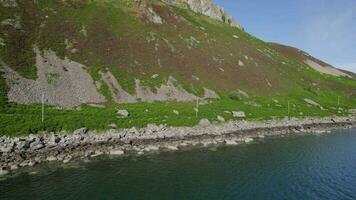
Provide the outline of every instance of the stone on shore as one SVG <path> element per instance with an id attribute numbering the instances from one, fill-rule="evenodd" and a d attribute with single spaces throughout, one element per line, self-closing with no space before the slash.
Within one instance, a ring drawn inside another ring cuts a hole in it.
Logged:
<path id="1" fill-rule="evenodd" d="M 56 135 L 52 134 L 49 139 L 49 144 L 54 145 L 58 144 L 61 140 L 61 138 Z"/>
<path id="2" fill-rule="evenodd" d="M 111 155 L 117 155 L 115 156 L 119 155 L 123 155 L 125 152 L 122 150 L 112 150 L 108 153 Z"/>
<path id="3" fill-rule="evenodd" d="M 226 145 L 237 145 L 238 143 L 236 141 L 232 140 L 226 140 L 224 141 Z"/>
<path id="4" fill-rule="evenodd" d="M 10 143 L 4 144 L 4 145 L 0 147 L 0 152 L 4 153 L 8 153 L 13 151 L 15 143 L 14 145 L 14 142 L 12 142 Z"/>
<path id="5" fill-rule="evenodd" d="M 49 156 L 45 159 L 50 162 L 52 161 L 56 161 L 58 159 L 54 156 Z"/>
<path id="6" fill-rule="evenodd" d="M 158 151 L 159 149 L 159 147 L 154 145 L 150 145 L 148 146 L 143 150 L 148 151 Z"/>
<path id="7" fill-rule="evenodd" d="M 206 127 L 212 124 L 210 122 L 208 119 L 202 119 L 200 120 L 198 125 L 202 127 Z"/>
<path id="8" fill-rule="evenodd" d="M 252 138 L 245 138 L 244 141 L 245 143 L 249 143 L 254 141 L 254 139 Z"/>
<path id="9" fill-rule="evenodd" d="M 92 158 L 97 157 L 103 155 L 103 152 L 99 151 L 95 151 L 94 154 L 91 155 L 91 157 L 94 157 Z"/>
<path id="10" fill-rule="evenodd" d="M 88 129 L 84 127 L 79 129 L 78 129 L 73 132 L 74 135 L 82 135 L 87 133 Z"/>
<path id="11" fill-rule="evenodd" d="M 10 170 L 17 170 L 19 168 L 18 165 L 15 164 L 10 166 Z"/>
<path id="12" fill-rule="evenodd" d="M 218 121 L 222 122 L 226 122 L 225 121 L 224 117 L 220 116 L 217 116 Z"/>
<path id="13" fill-rule="evenodd" d="M 169 145 L 165 147 L 168 148 L 166 149 L 173 151 L 179 150 L 177 146 Z"/>
<path id="14" fill-rule="evenodd" d="M 63 160 L 64 165 L 65 164 L 70 162 L 72 158 L 72 156 L 68 155 L 70 156 L 66 156 Z"/>
<path id="15" fill-rule="evenodd" d="M 149 124 L 146 128 L 135 128 L 119 130 L 112 130 L 101 133 L 92 131 L 91 134 L 83 134 L 87 132 L 86 128 L 78 129 L 75 134 L 71 134 L 64 132 L 56 134 L 52 133 L 44 136 L 34 135 L 18 138 L 13 138 L 5 136 L 0 137 L 0 158 L 1 168 L 5 170 L 14 170 L 18 167 L 30 166 L 47 161 L 58 161 L 66 163 L 73 159 L 91 157 L 95 157 L 107 153 L 113 155 L 121 155 L 132 152 L 136 152 L 142 154 L 152 151 L 157 151 L 161 149 L 175 151 L 188 146 L 208 146 L 218 144 L 234 145 L 253 142 L 255 138 L 263 138 L 264 133 L 266 136 L 308 131 L 321 132 L 322 127 L 314 126 L 314 124 L 325 124 L 325 130 L 334 127 L 352 127 L 356 125 L 356 117 L 338 117 L 319 118 L 306 118 L 302 119 L 292 118 L 288 120 L 271 120 L 262 122 L 250 121 L 236 121 L 220 124 L 216 124 L 212 125 L 208 119 L 201 119 L 197 127 L 169 127 L 162 125 Z M 280 127 L 280 131 L 263 132 L 263 128 L 272 128 L 274 127 Z M 259 131 L 247 132 L 253 129 L 259 129 Z M 247 131 L 245 135 L 243 134 L 245 130 Z"/>

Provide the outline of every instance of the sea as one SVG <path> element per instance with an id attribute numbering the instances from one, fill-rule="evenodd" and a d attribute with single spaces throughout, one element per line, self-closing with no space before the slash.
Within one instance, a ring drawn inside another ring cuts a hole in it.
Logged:
<path id="1" fill-rule="evenodd" d="M 223 199 L 239 199 L 307 200 L 309 199 L 356 200 L 356 129 L 346 129 L 344 130 L 336 130 L 326 134 L 307 134 L 300 136 L 273 137 L 257 140 L 253 143 L 234 146 L 228 146 L 192 149 L 183 151 L 154 153 L 140 156 L 130 155 L 119 157 L 104 156 L 88 161 L 80 161 L 67 164 L 52 163 L 39 165 L 31 168 L 23 169 L 0 178 L 0 200 L 12 199 L 41 200 L 75 200 L 142 199 L 194 199 L 214 200 Z"/>

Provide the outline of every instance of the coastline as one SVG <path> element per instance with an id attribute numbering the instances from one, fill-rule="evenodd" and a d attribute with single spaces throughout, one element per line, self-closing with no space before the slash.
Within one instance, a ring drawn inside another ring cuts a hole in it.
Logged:
<path id="1" fill-rule="evenodd" d="M 202 120 L 200 124 L 194 127 L 168 127 L 164 125 L 149 125 L 145 128 L 138 129 L 134 128 L 119 130 L 112 129 L 104 132 L 94 131 L 89 131 L 85 128 L 79 129 L 71 133 L 66 132 L 54 133 L 43 135 L 32 135 L 21 137 L 0 137 L 0 175 L 3 175 L 22 167 L 30 167 L 40 163 L 51 162 L 58 162 L 67 163 L 75 160 L 93 158 L 105 154 L 119 156 L 135 154 L 140 155 L 150 152 L 159 151 L 174 151 L 182 149 L 197 147 L 204 147 L 226 145 L 237 145 L 252 142 L 254 139 L 289 134 L 319 133 L 327 132 L 333 129 L 348 128 L 356 127 L 356 116 L 343 117 L 307 118 L 299 119 L 295 118 L 280 120 L 252 121 L 232 121 L 221 124 L 211 124 L 206 120 Z"/>

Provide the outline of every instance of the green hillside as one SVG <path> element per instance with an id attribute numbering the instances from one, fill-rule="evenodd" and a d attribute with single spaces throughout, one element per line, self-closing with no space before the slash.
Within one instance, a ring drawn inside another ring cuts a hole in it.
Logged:
<path id="1" fill-rule="evenodd" d="M 354 74 L 350 73 L 350 77 L 337 76 L 321 73 L 307 65 L 298 53 L 292 53 L 274 44 L 266 43 L 238 28 L 194 12 L 183 6 L 172 6 L 158 0 L 144 1 L 118 0 L 29 0 L 15 1 L 16 5 L 11 6 L 0 4 L 0 60 L 23 77 L 35 80 L 37 75 L 35 47 L 41 51 L 51 50 L 62 59 L 68 59 L 84 65 L 94 80 L 102 85 L 98 91 L 105 97 L 106 102 L 97 107 L 84 104 L 74 109 L 64 109 L 54 105 L 46 105 L 45 110 L 45 123 L 41 122 L 41 104 L 24 105 L 7 101 L 8 86 L 4 77 L 0 75 L 0 134 L 13 135 L 35 133 L 44 130 L 48 131 L 73 130 L 82 127 L 94 129 L 107 129 L 111 127 L 125 128 L 134 126 L 142 127 L 150 123 L 165 124 L 176 126 L 194 126 L 203 118 L 218 122 L 217 116 L 222 116 L 226 120 L 235 119 L 229 111 L 244 111 L 247 119 L 259 119 L 282 118 L 289 115 L 297 117 L 314 116 L 345 115 L 349 109 L 356 108 L 356 80 Z M 221 98 L 201 101 L 197 118 L 195 109 L 196 101 L 184 102 L 173 101 L 155 102 L 141 102 L 120 104 L 114 101 L 107 84 L 101 79 L 100 72 L 110 71 L 124 90 L 131 94 L 135 93 L 135 79 L 141 80 L 142 84 L 155 90 L 173 76 L 177 84 L 192 94 L 202 98 L 205 88 L 215 91 Z M 162 23 L 155 23 L 148 18 L 149 8 L 162 19 Z M 126 118 L 117 117 L 117 109 L 126 109 L 131 114 Z M 305 98 L 317 102 L 321 106 L 313 106 L 306 103 Z"/>

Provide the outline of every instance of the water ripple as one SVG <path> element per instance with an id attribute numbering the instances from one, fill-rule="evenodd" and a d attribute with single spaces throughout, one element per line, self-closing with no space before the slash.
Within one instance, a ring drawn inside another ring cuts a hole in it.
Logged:
<path id="1" fill-rule="evenodd" d="M 169 152 L 139 157 L 113 158 L 103 158 L 87 163 L 83 162 L 65 166 L 47 165 L 36 168 L 32 171 L 37 173 L 24 172 L 11 177 L 7 177 L 0 181 L 0 200 L 15 199 L 292 199 L 356 199 L 356 129 L 340 131 L 323 136 L 313 136 L 291 137 L 267 139 L 261 142 L 243 146 L 218 148 L 213 151 L 209 150 L 196 150 L 173 153 Z"/>

